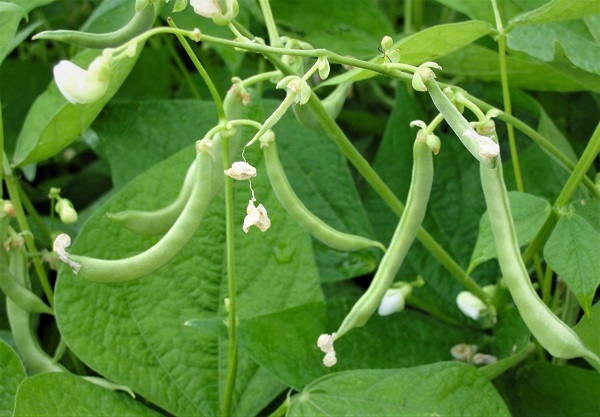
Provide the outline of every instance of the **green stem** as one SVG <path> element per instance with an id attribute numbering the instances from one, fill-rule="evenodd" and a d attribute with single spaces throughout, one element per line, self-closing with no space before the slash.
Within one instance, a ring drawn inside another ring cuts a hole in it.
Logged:
<path id="1" fill-rule="evenodd" d="M 233 191 L 232 178 L 225 176 L 224 182 L 226 211 L 226 250 L 229 304 L 228 319 L 228 362 L 226 382 L 222 406 L 222 416 L 230 416 L 232 399 L 234 391 L 237 372 L 238 353 L 237 348 L 237 325 L 236 302 L 235 272 L 234 243 L 234 234 Z M 222 159 L 224 168 L 231 166 L 230 155 L 229 137 L 222 136 Z"/>
<path id="2" fill-rule="evenodd" d="M 408 34 L 412 33 L 414 29 L 413 26 L 413 6 L 414 0 L 405 0 L 404 5 L 404 34 Z M 396 1 L 390 3 L 390 14 L 392 17 L 392 10 L 395 16 Z M 393 4 L 394 9 L 391 8 Z"/>
<path id="3" fill-rule="evenodd" d="M 0 99 L 0 151 L 2 151 L 3 155 L 3 156 L 0 160 L 0 199 L 2 199 L 3 195 L 2 178 L 3 180 L 4 174 L 4 165 L 5 161 L 4 140 L 3 122 L 2 111 L 2 103 Z"/>
<path id="4" fill-rule="evenodd" d="M 506 60 L 506 35 L 504 31 L 500 14 L 498 9 L 496 0 L 491 0 L 496 22 L 496 26 L 498 31 L 498 43 L 500 72 L 505 114 L 512 115 L 512 109 L 508 78 L 508 74 Z M 508 123 L 507 128 L 507 132 L 515 177 L 518 192 L 524 192 L 524 188 L 515 138 L 514 129 L 512 125 Z"/>
<path id="5" fill-rule="evenodd" d="M 173 32 L 178 39 L 206 84 L 217 108 L 218 116 L 220 121 L 226 120 L 226 118 L 221 98 L 212 80 L 191 48 L 188 42 L 180 32 Z M 169 24 L 173 29 L 177 29 L 172 19 L 168 18 L 167 20 Z M 187 36 L 191 36 L 188 33 Z"/>
<path id="6" fill-rule="evenodd" d="M 545 270 L 544 279 L 542 283 L 542 299 L 546 305 L 549 305 L 552 297 L 551 291 L 552 285 L 552 279 L 553 271 L 551 267 L 547 265 Z"/>
<path id="7" fill-rule="evenodd" d="M 269 37 L 270 45 L 276 47 L 282 46 L 280 38 L 272 12 L 270 5 L 269 0 L 258 0 L 262 11 Z"/>
<path id="8" fill-rule="evenodd" d="M 182 76 L 189 87 L 193 97 L 198 100 L 202 99 L 201 95 L 196 86 L 189 72 L 185 66 L 181 58 L 174 48 L 172 44 L 170 38 L 169 41 L 165 42 L 170 55 L 174 61 L 177 68 Z"/>
<path id="9" fill-rule="evenodd" d="M 12 174 L 6 174 L 4 178 L 10 199 L 14 206 L 17 222 L 22 232 L 31 232 L 23 207 L 20 196 L 19 187 L 15 178 Z M 36 257 L 32 261 L 42 288 L 51 307 L 54 307 L 53 295 L 53 291 L 43 265 L 40 259 Z M 37 253 L 38 251 L 31 233 L 24 233 L 24 238 L 29 252 L 33 253 Z M 5 154 L 3 158 L 7 158 Z"/>

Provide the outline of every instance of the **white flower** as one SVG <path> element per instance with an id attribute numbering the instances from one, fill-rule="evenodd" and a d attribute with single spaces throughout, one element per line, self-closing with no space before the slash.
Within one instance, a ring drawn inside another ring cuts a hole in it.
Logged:
<path id="1" fill-rule="evenodd" d="M 475 320 L 476 320 L 483 315 L 481 314 L 487 311 L 487 306 L 477 297 L 471 293 L 467 291 L 463 291 L 458 294 L 456 301 L 457 305 L 462 312 L 467 316 Z"/>
<path id="2" fill-rule="evenodd" d="M 224 171 L 224 173 L 234 179 L 239 180 L 245 180 L 256 176 L 257 174 L 256 168 L 245 162 L 233 162 L 232 167 Z"/>
<path id="3" fill-rule="evenodd" d="M 264 232 L 270 228 L 271 222 L 269 218 L 266 210 L 262 204 L 259 204 L 257 208 L 254 205 L 253 199 L 250 199 L 247 209 L 247 215 L 244 220 L 243 224 L 243 228 L 244 232 L 248 233 L 249 228 L 254 225 Z"/>
<path id="4" fill-rule="evenodd" d="M 207 18 L 211 18 L 218 25 L 226 25 L 238 15 L 239 7 L 237 0 L 191 0 L 190 4 L 193 8 L 195 13 Z"/>
<path id="5" fill-rule="evenodd" d="M 53 69 L 54 77 L 58 88 L 65 98 L 70 102 L 74 104 L 78 104 L 92 103 L 98 100 L 105 95 L 109 85 L 112 68 L 111 58 L 103 56 L 99 56 L 92 62 L 87 71 L 69 61 L 65 60 L 60 61 Z"/>

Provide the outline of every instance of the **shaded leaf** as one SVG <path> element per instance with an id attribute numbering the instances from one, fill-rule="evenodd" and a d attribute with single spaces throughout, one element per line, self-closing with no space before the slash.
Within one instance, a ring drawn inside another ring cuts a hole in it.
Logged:
<path id="1" fill-rule="evenodd" d="M 14 417 L 29 416 L 54 416 L 75 417 L 87 415 L 102 416 L 160 416 L 161 414 L 134 400 L 126 394 L 108 390 L 68 373 L 47 373 L 35 375 L 23 381 L 19 388 L 14 413 Z"/>
<path id="2" fill-rule="evenodd" d="M 474 367 L 458 363 L 442 363 L 404 369 L 346 371 L 326 376 L 309 385 L 300 393 L 293 396 L 288 413 L 289 416 L 323 416 L 346 415 L 399 416 L 430 415 L 450 415 L 473 416 L 491 415 L 498 416 L 510 416 L 508 409 L 489 380 Z"/>
<path id="3" fill-rule="evenodd" d="M 20 22 L 26 14 L 26 10 L 16 4 L 0 1 L 0 65 L 11 49 L 12 42 L 18 28 Z"/>

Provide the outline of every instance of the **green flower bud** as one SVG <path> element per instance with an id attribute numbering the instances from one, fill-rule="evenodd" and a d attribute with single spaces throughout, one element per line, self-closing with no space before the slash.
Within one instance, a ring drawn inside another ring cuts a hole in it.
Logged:
<path id="1" fill-rule="evenodd" d="M 381 48 L 385 51 L 387 51 L 392 47 L 393 43 L 393 39 L 389 36 L 384 36 L 381 41 Z"/>
<path id="2" fill-rule="evenodd" d="M 70 200 L 63 198 L 59 198 L 56 204 L 55 209 L 59 216 L 61 220 L 64 224 L 69 224 L 76 223 L 78 219 L 78 215 L 72 204 Z"/>

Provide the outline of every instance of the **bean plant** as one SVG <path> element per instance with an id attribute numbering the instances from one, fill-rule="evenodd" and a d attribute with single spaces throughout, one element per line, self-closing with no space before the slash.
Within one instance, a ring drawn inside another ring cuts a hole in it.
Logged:
<path id="1" fill-rule="evenodd" d="M 81 0 L 0 0 L 0 130 L 2 189 L 0 196 L 0 304 L 0 416 L 154 415 L 181 416 L 391 416 L 442 415 L 499 416 L 600 416 L 600 302 L 600 177 L 596 175 L 600 145 L 600 2 L 584 0 L 300 0 Z"/>

